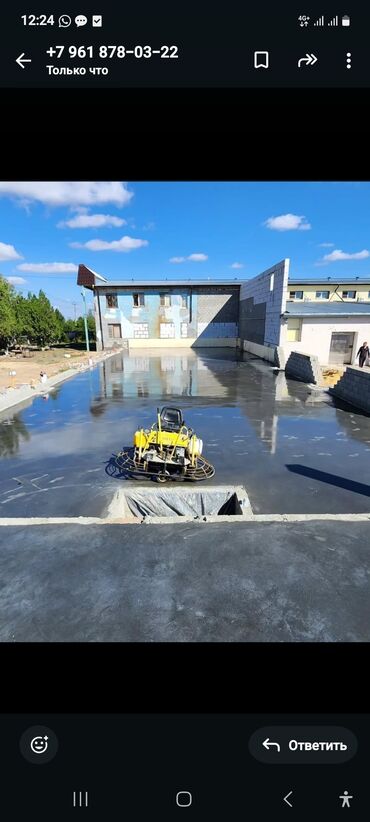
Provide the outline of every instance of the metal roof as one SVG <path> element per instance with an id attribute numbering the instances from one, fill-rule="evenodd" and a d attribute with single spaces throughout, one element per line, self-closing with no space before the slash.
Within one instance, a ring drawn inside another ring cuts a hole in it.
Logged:
<path id="1" fill-rule="evenodd" d="M 353 277 L 341 278 L 333 277 L 319 278 L 321 279 L 313 278 L 314 279 L 306 278 L 296 279 L 288 278 L 288 286 L 307 285 L 347 285 L 370 284 L 370 274 L 368 278 Z"/>
<path id="2" fill-rule="evenodd" d="M 164 279 L 147 281 L 139 280 L 133 278 L 132 280 L 120 281 L 108 281 L 105 283 L 95 283 L 95 288 L 129 288 L 133 289 L 145 287 L 172 287 L 177 286 L 186 287 L 207 286 L 211 287 L 216 286 L 220 286 L 241 285 L 244 281 L 236 279 L 232 280 L 219 280 L 215 279 L 197 280 L 193 279 L 181 280 L 168 280 Z"/>
<path id="3" fill-rule="evenodd" d="M 348 303 L 339 301 L 323 302 L 317 302 L 313 301 L 301 302 L 287 301 L 286 305 L 286 309 L 283 316 L 307 317 L 310 316 L 324 316 L 331 317 L 336 316 L 340 317 L 365 315 L 370 317 L 370 302 L 358 303 Z"/>

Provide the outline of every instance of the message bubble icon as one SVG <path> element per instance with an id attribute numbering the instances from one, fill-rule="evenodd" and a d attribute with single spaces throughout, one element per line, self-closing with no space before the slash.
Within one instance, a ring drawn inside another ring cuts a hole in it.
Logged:
<path id="1" fill-rule="evenodd" d="M 80 27 L 86 25 L 88 21 L 86 16 L 84 15 L 77 15 L 75 19 L 75 23 L 77 27 Z"/>

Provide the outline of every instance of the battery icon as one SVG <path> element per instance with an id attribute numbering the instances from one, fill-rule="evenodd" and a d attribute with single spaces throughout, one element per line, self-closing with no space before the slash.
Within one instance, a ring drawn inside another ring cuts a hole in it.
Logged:
<path id="1" fill-rule="evenodd" d="M 344 15 L 341 20 L 342 26 L 349 27 L 350 25 L 350 18 L 348 15 Z"/>

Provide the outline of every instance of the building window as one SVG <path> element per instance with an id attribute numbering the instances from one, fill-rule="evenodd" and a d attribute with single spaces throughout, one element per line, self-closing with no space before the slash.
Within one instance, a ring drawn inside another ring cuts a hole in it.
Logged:
<path id="1" fill-rule="evenodd" d="M 114 338 L 114 339 L 123 337 L 122 336 L 121 329 L 121 325 L 119 324 L 109 324 L 108 322 L 108 334 L 109 338 Z"/>
<path id="2" fill-rule="evenodd" d="M 110 295 L 106 295 L 106 300 L 107 308 L 118 308 L 118 298 L 117 294 L 108 294 Z"/>
<path id="3" fill-rule="evenodd" d="M 110 369 L 112 373 L 124 372 L 123 371 L 123 360 L 121 355 L 117 356 L 119 357 L 113 357 L 110 361 Z"/>
<path id="4" fill-rule="evenodd" d="M 149 336 L 148 323 L 134 323 L 134 338 L 148 338 Z"/>
<path id="5" fill-rule="evenodd" d="M 142 293 L 134 293 L 133 296 L 133 303 L 134 307 L 140 307 L 144 306 L 144 294 Z"/>
<path id="6" fill-rule="evenodd" d="M 175 325 L 172 323 L 160 323 L 160 337 L 163 338 L 174 338 L 175 336 Z"/>
<path id="7" fill-rule="evenodd" d="M 345 290 L 347 291 L 342 291 L 342 295 L 343 299 L 355 299 L 356 297 L 356 293 L 358 293 L 354 290 Z"/>
<path id="8" fill-rule="evenodd" d="M 273 272 L 270 276 L 270 291 L 273 291 L 274 285 L 274 274 Z"/>
<path id="9" fill-rule="evenodd" d="M 181 325 L 181 336 L 182 338 L 186 338 L 188 333 L 188 325 L 186 322 L 182 322 Z"/>
<path id="10" fill-rule="evenodd" d="M 187 309 L 188 305 L 188 299 L 187 295 L 182 295 L 181 298 L 181 307 Z"/>
<path id="11" fill-rule="evenodd" d="M 171 305 L 171 296 L 168 294 L 161 294 L 160 297 L 160 306 L 165 307 L 170 307 Z"/>
<path id="12" fill-rule="evenodd" d="M 329 299 L 330 292 L 328 291 L 330 290 L 323 290 L 321 291 L 316 291 L 316 299 Z"/>
<path id="13" fill-rule="evenodd" d="M 287 322 L 287 341 L 301 341 L 302 320 L 298 318 L 290 318 Z"/>
<path id="14" fill-rule="evenodd" d="M 295 299 L 303 299 L 303 291 L 301 290 L 297 290 L 299 291 L 290 291 L 289 294 L 289 298 L 294 300 Z"/>

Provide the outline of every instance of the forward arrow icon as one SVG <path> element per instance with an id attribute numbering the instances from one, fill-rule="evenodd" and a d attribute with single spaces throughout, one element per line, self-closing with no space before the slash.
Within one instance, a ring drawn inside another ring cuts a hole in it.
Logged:
<path id="1" fill-rule="evenodd" d="M 315 55 L 311 53 L 312 54 L 306 54 L 306 56 L 302 58 L 298 61 L 298 67 L 300 68 L 302 63 L 307 65 L 305 66 L 312 66 L 316 63 L 318 59 Z"/>

